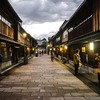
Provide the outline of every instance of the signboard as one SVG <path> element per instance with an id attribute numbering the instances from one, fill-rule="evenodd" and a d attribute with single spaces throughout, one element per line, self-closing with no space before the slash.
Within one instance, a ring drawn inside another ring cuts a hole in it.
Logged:
<path id="1" fill-rule="evenodd" d="M 56 37 L 56 42 L 60 41 L 60 37 L 58 37 L 57 39 Z"/>
<path id="2" fill-rule="evenodd" d="M 66 42 L 68 39 L 68 31 L 66 29 L 63 34 L 62 41 L 62 42 Z"/>

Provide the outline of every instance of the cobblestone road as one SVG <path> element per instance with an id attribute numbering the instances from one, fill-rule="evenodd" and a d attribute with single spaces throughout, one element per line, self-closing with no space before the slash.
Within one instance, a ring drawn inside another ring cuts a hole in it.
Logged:
<path id="1" fill-rule="evenodd" d="M 48 55 L 44 55 L 40 57 L 35 57 L 31 59 L 27 65 L 24 65 L 15 69 L 11 74 L 4 78 L 0 81 L 0 100 L 100 100 L 100 99 L 99 95 L 92 90 L 86 85 L 76 77 L 70 72 L 61 64 L 60 63 L 55 61 L 53 62 L 50 61 L 50 57 Z"/>

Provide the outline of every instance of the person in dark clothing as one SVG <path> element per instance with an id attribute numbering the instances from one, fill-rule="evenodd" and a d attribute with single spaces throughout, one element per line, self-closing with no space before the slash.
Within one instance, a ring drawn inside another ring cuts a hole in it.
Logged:
<path id="1" fill-rule="evenodd" d="M 1 72 L 2 60 L 3 57 L 0 53 L 0 74 Z"/>
<path id="2" fill-rule="evenodd" d="M 3 58 L 1 54 L 0 55 L 0 63 L 2 63 L 2 58 Z"/>
<path id="3" fill-rule="evenodd" d="M 41 55 L 41 51 L 39 51 L 40 57 Z"/>
<path id="4" fill-rule="evenodd" d="M 99 62 L 99 54 L 97 52 L 95 55 L 95 60 L 94 65 L 95 63 L 95 68 L 98 68 Z"/>
<path id="5" fill-rule="evenodd" d="M 43 54 L 43 49 L 42 51 L 42 56 Z"/>

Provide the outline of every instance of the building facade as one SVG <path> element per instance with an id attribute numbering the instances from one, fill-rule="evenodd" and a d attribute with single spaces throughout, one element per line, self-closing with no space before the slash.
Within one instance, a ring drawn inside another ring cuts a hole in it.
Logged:
<path id="1" fill-rule="evenodd" d="M 7 69 L 11 66 L 18 63 L 21 59 L 24 59 L 24 54 L 26 51 L 26 55 L 29 56 L 30 56 L 32 52 L 31 51 L 34 46 L 32 42 L 36 43 L 34 38 L 33 38 L 22 28 L 21 23 L 22 25 L 22 20 L 20 18 L 14 10 L 8 1 L 9 0 L 4 0 L 0 1 L 0 53 L 3 57 L 3 59 L 1 60 L 3 60 L 1 68 L 0 67 L 1 72 L 2 72 Z M 25 38 L 23 35 L 25 32 L 27 35 Z"/>
<path id="2" fill-rule="evenodd" d="M 96 66 L 94 66 L 95 60 L 94 61 L 95 56 L 95 52 L 96 53 L 100 54 L 100 50 L 99 46 L 100 42 L 100 1 L 98 0 L 84 0 L 83 2 L 73 15 L 68 21 L 67 26 L 66 24 L 66 28 L 68 31 L 68 38 L 69 54 L 69 58 L 72 59 L 73 59 L 73 55 L 76 48 L 80 49 L 81 59 L 82 63 L 89 66 L 93 68 Z"/>
<path id="3" fill-rule="evenodd" d="M 49 42 L 49 44 L 52 44 L 52 46 L 55 52 L 56 57 L 59 57 L 62 61 L 63 57 L 69 58 L 68 57 L 68 49 L 66 48 L 68 48 L 67 44 L 68 38 L 68 32 L 65 27 L 67 22 L 66 20 L 65 20 L 59 29 L 59 30 L 55 36 L 54 34 L 53 38 L 52 36 Z"/>
<path id="4" fill-rule="evenodd" d="M 100 24 L 100 0 L 84 0 L 83 2 L 75 12 L 69 19 L 66 23 L 64 22 L 60 28 L 59 32 L 56 34 L 54 38 L 51 38 L 52 43 L 57 46 L 58 44 L 60 45 L 64 45 L 64 44 L 68 47 L 67 50 L 68 53 L 65 56 L 69 58 L 71 64 L 73 65 L 73 54 L 74 54 L 76 49 L 80 49 L 80 51 L 81 61 L 84 66 L 84 67 L 88 67 L 87 69 L 91 68 L 90 69 L 90 71 L 93 72 L 93 70 L 95 67 L 95 54 L 98 53 L 100 55 Z M 61 41 L 57 44 L 56 40 L 60 39 L 59 40 Z M 64 40 L 64 36 L 66 35 L 66 37 Z M 61 34 L 58 34 L 59 33 Z"/>

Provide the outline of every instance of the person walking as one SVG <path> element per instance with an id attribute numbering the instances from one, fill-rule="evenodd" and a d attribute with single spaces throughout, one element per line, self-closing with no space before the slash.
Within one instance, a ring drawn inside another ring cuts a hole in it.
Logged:
<path id="1" fill-rule="evenodd" d="M 43 54 L 43 49 L 42 51 L 42 56 Z"/>
<path id="2" fill-rule="evenodd" d="M 40 57 L 41 55 L 41 51 L 39 51 Z"/>
<path id="3" fill-rule="evenodd" d="M 96 52 L 95 57 L 94 61 L 95 59 L 94 64 L 95 68 L 98 68 L 99 62 L 99 54 L 97 53 Z"/>
<path id="4" fill-rule="evenodd" d="M 81 62 L 79 53 L 80 51 L 81 50 L 77 49 L 76 48 L 75 53 L 73 57 L 74 63 L 75 72 L 75 76 L 79 75 L 78 74 L 79 63 Z"/>
<path id="5" fill-rule="evenodd" d="M 51 60 L 53 63 L 54 59 L 54 52 L 52 50 L 51 55 Z"/>

